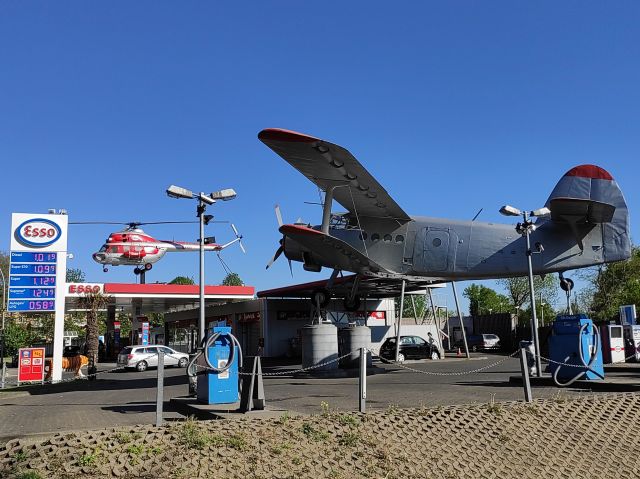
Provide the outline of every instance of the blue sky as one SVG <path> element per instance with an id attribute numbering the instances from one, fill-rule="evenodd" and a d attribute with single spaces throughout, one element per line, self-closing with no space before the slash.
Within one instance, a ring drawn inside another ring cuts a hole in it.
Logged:
<path id="1" fill-rule="evenodd" d="M 223 258 L 247 283 L 263 289 L 291 283 L 286 261 L 281 260 L 268 271 L 264 269 L 280 240 L 272 205 L 279 203 L 286 221 L 320 222 L 320 208 L 302 203 L 317 200 L 316 187 L 258 141 L 255 135 L 266 126 L 300 131 L 346 146 L 410 214 L 469 219 L 482 207 L 482 221 L 503 221 L 497 211 L 504 202 L 527 208 L 540 207 L 563 172 L 580 163 L 595 163 L 610 171 L 620 184 L 630 206 L 633 238 L 638 237 L 634 214 L 640 201 L 636 186 L 640 145 L 640 5 L 636 2 L 552 1 L 532 2 L 338 2 L 271 1 L 267 2 L 37 2 L 5 1 L 0 4 L 0 158 L 5 178 L 0 211 L 0 249 L 8 250 L 11 212 L 44 212 L 49 208 L 67 208 L 71 221 L 148 221 L 194 219 L 195 204 L 166 198 L 163 190 L 171 183 L 205 191 L 234 187 L 239 198 L 209 208 L 218 218 L 234 221 L 245 236 L 247 255 L 232 247 Z M 69 266 L 83 269 L 91 281 L 130 281 L 131 268 L 117 267 L 105 275 L 90 257 L 114 227 L 71 226 L 69 248 L 75 255 Z M 157 263 L 147 281 L 167 281 L 179 274 L 197 277 L 197 255 L 174 254 Z M 147 227 L 145 231 L 159 238 L 195 240 L 197 225 Z M 208 256 L 206 274 L 211 283 L 225 276 L 215 256 Z M 294 264 L 295 282 L 322 278 Z M 231 239 L 230 227 L 219 225 L 207 229 L 220 240 Z"/>

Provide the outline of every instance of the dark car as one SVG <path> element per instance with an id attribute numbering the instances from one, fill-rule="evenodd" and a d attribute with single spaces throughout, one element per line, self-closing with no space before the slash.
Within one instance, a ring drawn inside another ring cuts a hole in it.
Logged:
<path id="1" fill-rule="evenodd" d="M 493 334 L 481 334 L 477 335 L 469 335 L 467 338 L 467 343 L 470 351 L 488 350 L 500 348 L 500 339 L 497 335 Z M 459 340 L 453 347 L 460 348 L 464 348 L 464 344 L 463 340 Z"/>
<path id="2" fill-rule="evenodd" d="M 398 361 L 402 362 L 406 359 L 422 359 L 427 358 L 435 360 L 440 359 L 440 353 L 437 345 L 426 340 L 419 336 L 412 335 L 410 336 L 401 336 L 400 341 L 400 347 L 398 357 Z M 395 360 L 396 341 L 396 337 L 386 338 L 380 349 L 380 356 L 385 359 Z"/>

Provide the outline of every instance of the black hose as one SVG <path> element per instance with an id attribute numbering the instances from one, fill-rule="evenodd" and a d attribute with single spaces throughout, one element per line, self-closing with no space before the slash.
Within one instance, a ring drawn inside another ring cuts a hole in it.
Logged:
<path id="1" fill-rule="evenodd" d="M 195 364 L 199 357 L 204 353 L 204 358 L 208 368 L 217 374 L 227 371 L 232 365 L 235 359 L 235 349 L 238 348 L 238 362 L 240 369 L 243 365 L 243 360 L 242 349 L 238 340 L 232 333 L 223 333 L 217 332 L 203 341 L 202 348 L 191 360 L 187 368 L 187 373 L 191 378 L 197 375 Z M 217 339 L 227 336 L 230 346 L 230 352 L 225 366 L 219 368 L 211 363 L 206 352 Z"/>

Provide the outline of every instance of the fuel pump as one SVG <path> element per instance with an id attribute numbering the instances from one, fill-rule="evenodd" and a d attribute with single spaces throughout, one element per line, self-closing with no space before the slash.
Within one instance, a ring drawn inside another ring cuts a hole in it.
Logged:
<path id="1" fill-rule="evenodd" d="M 632 360 L 636 362 L 640 362 L 640 325 L 632 324 L 628 324 L 624 326 L 625 351 L 626 357 L 631 357 Z"/>
<path id="2" fill-rule="evenodd" d="M 623 325 L 607 324 L 601 325 L 601 331 L 603 351 L 603 360 L 605 364 L 620 363 L 625 363 L 625 347 L 623 335 Z"/>
<path id="3" fill-rule="evenodd" d="M 592 320 L 582 313 L 577 315 L 561 315 L 557 317 L 552 326 L 552 332 L 549 338 L 549 351 L 551 362 L 548 368 L 553 375 L 554 382 L 559 386 L 567 386 L 579 379 L 590 380 L 604 379 L 604 373 L 600 335 L 597 327 L 593 324 Z"/>
<path id="4" fill-rule="evenodd" d="M 231 328 L 226 326 L 214 326 L 208 333 L 202 349 L 191 361 L 187 370 L 190 377 L 197 376 L 197 400 L 207 404 L 225 404 L 234 403 L 239 400 L 239 370 L 242 366 L 242 349 L 237 339 L 231 332 Z M 196 364 L 207 370 L 202 374 L 197 374 Z"/>

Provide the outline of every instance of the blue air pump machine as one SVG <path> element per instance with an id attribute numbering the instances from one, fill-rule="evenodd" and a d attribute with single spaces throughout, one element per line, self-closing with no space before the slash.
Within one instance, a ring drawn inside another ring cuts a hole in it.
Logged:
<path id="1" fill-rule="evenodd" d="M 549 354 L 552 361 L 549 365 L 549 370 L 552 374 L 555 383 L 559 386 L 567 386 L 579 379 L 590 380 L 604 379 L 604 373 L 601 342 L 599 331 L 590 318 L 583 314 L 575 315 L 561 315 L 557 317 L 552 326 L 552 333 L 549 339 Z"/>
<path id="2" fill-rule="evenodd" d="M 206 404 L 225 404 L 234 403 L 239 400 L 239 370 L 242 366 L 242 349 L 237 339 L 231 332 L 231 328 L 226 326 L 215 326 L 208 332 L 202 351 L 189 363 L 188 374 L 193 377 L 197 375 L 197 400 Z M 196 372 L 197 365 L 204 369 L 203 373 Z"/>

